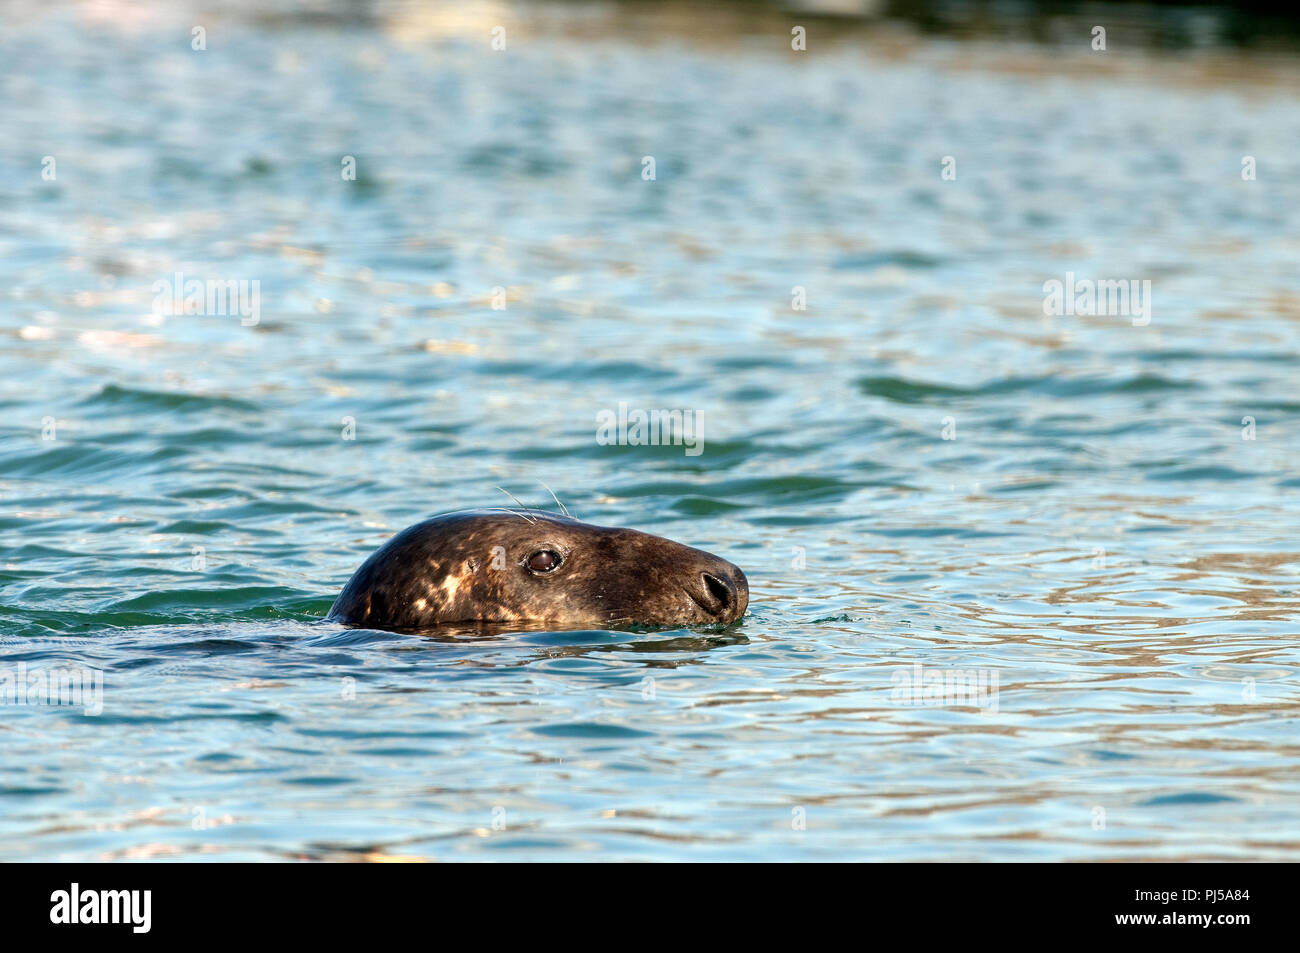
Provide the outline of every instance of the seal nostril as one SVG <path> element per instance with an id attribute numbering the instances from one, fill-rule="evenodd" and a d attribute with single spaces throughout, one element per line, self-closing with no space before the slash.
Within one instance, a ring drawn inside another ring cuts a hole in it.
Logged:
<path id="1" fill-rule="evenodd" d="M 702 574 L 702 578 L 705 584 L 705 588 L 709 595 L 719 603 L 718 612 L 729 609 L 735 604 L 736 596 L 734 589 L 723 580 L 707 572 Z"/>

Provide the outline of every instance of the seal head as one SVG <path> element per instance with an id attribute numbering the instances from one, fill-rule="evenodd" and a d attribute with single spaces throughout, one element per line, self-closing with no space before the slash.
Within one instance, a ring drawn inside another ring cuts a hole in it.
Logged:
<path id="1" fill-rule="evenodd" d="M 351 578 L 331 609 L 329 619 L 353 625 L 390 630 L 417 630 L 445 623 L 476 622 L 506 623 L 541 622 L 564 626 L 645 624 L 670 626 L 730 623 L 742 617 L 748 605 L 748 583 L 741 569 L 713 554 L 632 529 L 595 526 L 575 519 L 535 511 L 485 510 L 454 513 L 424 521 L 400 532 L 367 559 Z"/>

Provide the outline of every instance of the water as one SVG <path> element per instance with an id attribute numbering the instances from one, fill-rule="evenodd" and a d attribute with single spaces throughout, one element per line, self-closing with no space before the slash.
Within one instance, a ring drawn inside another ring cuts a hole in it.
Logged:
<path id="1" fill-rule="evenodd" d="M 24 6 L 0 34 L 4 109 L 0 117 L 0 672 L 78 665 L 103 672 L 102 709 L 5 705 L 0 766 L 0 856 L 6 859 L 1296 859 L 1300 857 L 1297 492 L 1300 151 L 1295 59 L 1212 48 L 1178 53 L 921 35 L 901 27 L 812 28 L 808 53 L 789 52 L 789 19 L 596 6 L 325 7 L 199 13 L 174 4 Z M 497 485 L 541 506 L 547 483 L 582 518 L 661 533 L 736 561 L 752 582 L 750 615 L 728 632 L 517 632 L 439 640 L 344 628 L 320 621 L 350 572 L 391 533 L 437 511 L 503 503 Z M 1067 274 L 1153 282 L 1149 325 L 1128 315 L 1044 315 L 1044 283 Z M 698 412 L 705 449 L 598 445 L 595 417 L 618 404 Z M 174 276 L 261 282 L 258 317 L 161 314 L 153 286 Z M 900 694 L 913 678 L 962 671 L 996 692 L 917 706 Z M 490 29 L 504 22 L 508 49 L 491 51 Z"/>

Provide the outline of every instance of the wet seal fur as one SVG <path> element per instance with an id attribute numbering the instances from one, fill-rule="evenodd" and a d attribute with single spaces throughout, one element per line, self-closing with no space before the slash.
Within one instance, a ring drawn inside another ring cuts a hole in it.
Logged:
<path id="1" fill-rule="evenodd" d="M 635 624 L 673 626 L 730 623 L 742 618 L 748 604 L 748 582 L 741 569 L 713 554 L 632 529 L 604 527 L 532 509 L 463 511 L 436 517 L 405 529 L 369 557 L 353 575 L 330 610 L 329 619 L 356 626 L 397 631 L 424 629 L 447 623 L 480 622 L 501 623 L 540 622 L 568 627 Z"/>

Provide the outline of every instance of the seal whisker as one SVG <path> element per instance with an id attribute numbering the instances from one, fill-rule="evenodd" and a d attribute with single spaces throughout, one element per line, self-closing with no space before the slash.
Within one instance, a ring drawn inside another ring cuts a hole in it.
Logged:
<path id="1" fill-rule="evenodd" d="M 569 518 L 574 518 L 567 509 L 552 489 L 547 484 L 543 482 L 542 485 L 550 494 L 553 498 L 565 516 Z"/>
<path id="2" fill-rule="evenodd" d="M 517 517 L 526 522 L 532 524 L 536 523 L 536 520 L 532 519 L 517 511 L 508 508 L 498 507 L 489 507 L 487 509 L 493 512 L 499 512 Z"/>
<path id="3" fill-rule="evenodd" d="M 531 510 L 515 496 L 500 486 L 496 488 L 509 497 L 521 507 L 526 512 L 520 515 L 528 521 L 532 523 L 536 523 L 537 519 L 531 515 Z"/>

